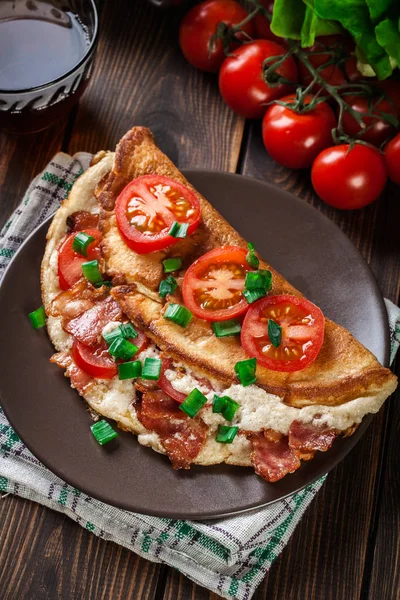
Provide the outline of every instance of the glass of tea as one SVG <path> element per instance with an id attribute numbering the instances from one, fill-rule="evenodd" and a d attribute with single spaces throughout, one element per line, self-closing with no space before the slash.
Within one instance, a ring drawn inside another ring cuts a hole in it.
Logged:
<path id="1" fill-rule="evenodd" d="M 86 88 L 91 74 L 98 31 L 98 20 L 96 7 L 93 0 L 0 0 L 0 131 L 7 131 L 15 133 L 25 133 L 36 132 L 44 129 L 66 115 L 77 102 Z"/>

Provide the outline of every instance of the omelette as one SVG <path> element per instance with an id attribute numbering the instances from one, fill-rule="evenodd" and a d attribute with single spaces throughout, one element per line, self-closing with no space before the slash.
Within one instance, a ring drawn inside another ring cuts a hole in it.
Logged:
<path id="1" fill-rule="evenodd" d="M 51 222 L 42 267 L 41 285 L 48 332 L 57 352 L 50 360 L 64 369 L 72 385 L 87 402 L 95 419 L 100 415 L 116 421 L 120 428 L 138 435 L 138 442 L 168 456 L 174 468 L 224 463 L 240 466 L 252 466 L 265 481 L 274 482 L 299 468 L 302 460 L 311 460 L 317 451 L 327 451 L 338 436 L 351 436 L 365 415 L 377 412 L 396 387 L 398 379 L 345 329 L 333 322 L 258 255 L 252 244 L 242 238 L 186 179 L 156 145 L 150 130 L 136 126 L 122 138 L 114 152 L 98 152 L 90 168 L 79 178 Z"/>

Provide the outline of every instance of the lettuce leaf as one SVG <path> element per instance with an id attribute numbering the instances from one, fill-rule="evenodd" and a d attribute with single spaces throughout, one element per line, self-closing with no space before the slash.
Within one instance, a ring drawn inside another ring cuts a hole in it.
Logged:
<path id="1" fill-rule="evenodd" d="M 378 78 L 384 79 L 391 75 L 394 65 L 400 65 L 400 0 L 275 0 L 271 29 L 277 36 L 300 40 L 303 47 L 313 45 L 315 37 L 346 31 L 353 37 L 358 47 L 358 52 L 363 58 L 363 62 L 370 65 Z"/>

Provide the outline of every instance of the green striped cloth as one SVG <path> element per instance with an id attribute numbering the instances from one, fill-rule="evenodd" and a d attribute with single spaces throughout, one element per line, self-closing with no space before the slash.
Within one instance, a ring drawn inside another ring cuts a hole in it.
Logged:
<path id="1" fill-rule="evenodd" d="M 15 494 L 45 505 L 67 515 L 88 530 L 104 539 L 113 541 L 152 561 L 163 563 L 176 568 L 195 582 L 231 600 L 249 600 L 274 561 L 284 548 L 307 507 L 323 483 L 324 478 L 291 497 L 249 514 L 208 522 L 175 520 L 141 515 L 118 509 L 89 497 L 61 480 L 43 466 L 27 449 L 10 426 L 0 407 L 0 492 Z M 61 200 L 66 197 L 74 181 L 89 165 L 90 155 L 81 153 L 72 157 L 59 153 L 32 183 L 20 205 L 6 224 L 0 235 L 0 279 L 9 262 L 27 235 L 57 209 Z M 387 301 L 392 335 L 392 359 L 397 349 L 400 335 L 400 310 Z"/>

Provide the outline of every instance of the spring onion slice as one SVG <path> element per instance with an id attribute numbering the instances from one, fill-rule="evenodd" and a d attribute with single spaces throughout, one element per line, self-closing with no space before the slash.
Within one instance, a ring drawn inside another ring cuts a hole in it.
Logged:
<path id="1" fill-rule="evenodd" d="M 147 380 L 158 380 L 160 376 L 162 361 L 158 358 L 154 358 L 146 357 L 144 363 L 141 378 Z"/>
<path id="2" fill-rule="evenodd" d="M 121 324 L 114 329 L 102 335 L 107 344 L 110 346 L 115 339 L 120 338 L 129 339 L 136 338 L 138 335 L 131 323 L 127 323 L 125 324 Z"/>
<path id="3" fill-rule="evenodd" d="M 109 288 L 113 287 L 112 281 L 106 280 L 101 280 L 103 281 L 94 284 L 95 287 L 98 288 L 104 286 L 109 287 Z"/>
<path id="4" fill-rule="evenodd" d="M 118 434 L 111 426 L 106 420 L 100 420 L 91 426 L 91 430 L 97 442 L 101 445 L 103 445 L 109 442 L 118 436 Z"/>
<path id="5" fill-rule="evenodd" d="M 182 259 L 179 257 L 172 257 L 174 258 L 169 258 L 162 261 L 163 263 L 164 273 L 168 273 L 173 272 L 179 270 L 182 266 Z"/>
<path id="6" fill-rule="evenodd" d="M 220 338 L 221 337 L 229 337 L 237 335 L 241 332 L 241 326 L 240 322 L 236 319 L 226 321 L 214 322 L 212 324 L 212 328 L 216 337 Z"/>
<path id="7" fill-rule="evenodd" d="M 180 223 L 176 221 L 172 224 L 169 234 L 173 237 L 178 238 L 184 238 L 187 236 L 187 232 L 189 227 L 189 223 Z"/>
<path id="8" fill-rule="evenodd" d="M 235 415 L 240 405 L 238 403 L 228 396 L 224 396 L 220 397 L 214 394 L 213 405 L 213 413 L 221 413 L 226 420 L 231 421 Z"/>
<path id="9" fill-rule="evenodd" d="M 186 327 L 190 322 L 193 316 L 190 310 L 183 306 L 182 305 L 170 303 L 167 307 L 164 313 L 164 318 L 173 322 L 181 326 L 182 327 Z"/>
<path id="10" fill-rule="evenodd" d="M 118 375 L 120 380 L 130 379 L 137 378 L 141 377 L 142 371 L 142 365 L 141 361 L 137 360 L 118 364 Z"/>
<path id="11" fill-rule="evenodd" d="M 176 289 L 178 284 L 176 280 L 173 276 L 169 275 L 166 279 L 161 281 L 159 288 L 159 295 L 161 298 L 165 298 L 166 296 L 174 293 Z"/>
<path id="12" fill-rule="evenodd" d="M 261 289 L 267 291 L 271 290 L 272 284 L 272 275 L 271 271 L 267 270 L 260 270 L 256 271 L 250 271 L 246 273 L 245 284 L 245 288 L 250 291 L 258 290 Z"/>
<path id="13" fill-rule="evenodd" d="M 28 316 L 32 326 L 36 329 L 38 329 L 44 326 L 46 322 L 46 316 L 45 311 L 43 306 L 41 306 L 41 307 L 34 311 L 30 313 L 29 314 Z"/>
<path id="14" fill-rule="evenodd" d="M 178 407 L 190 417 L 193 418 L 204 406 L 207 402 L 207 398 L 195 387 L 186 398 Z"/>
<path id="15" fill-rule="evenodd" d="M 252 291 L 244 289 L 243 294 L 245 297 L 248 303 L 251 304 L 260 299 L 266 296 L 266 290 L 262 289 L 250 290 Z"/>
<path id="16" fill-rule="evenodd" d="M 237 362 L 234 368 L 240 382 L 244 387 L 256 382 L 256 366 L 257 362 L 255 357 L 247 360 Z"/>
<path id="17" fill-rule="evenodd" d="M 117 359 L 128 360 L 134 356 L 138 350 L 138 347 L 127 340 L 118 336 L 111 344 L 108 349 L 109 353 Z"/>
<path id="18" fill-rule="evenodd" d="M 238 427 L 236 426 L 229 426 L 219 425 L 218 428 L 218 432 L 216 437 L 216 441 L 222 443 L 232 443 L 238 431 Z"/>
<path id="19" fill-rule="evenodd" d="M 73 250 L 82 256 L 87 257 L 87 253 L 88 247 L 95 239 L 94 237 L 89 235 L 84 232 L 80 232 L 75 235 L 72 246 Z"/>
<path id="20" fill-rule="evenodd" d="M 215 413 L 222 413 L 222 411 L 226 403 L 226 397 L 223 396 L 221 397 L 215 394 L 214 396 L 212 408 L 212 412 Z"/>
<path id="21" fill-rule="evenodd" d="M 273 320 L 272 319 L 268 319 L 268 336 L 270 340 L 272 345 L 276 348 L 280 348 L 279 347 L 281 343 L 282 333 L 282 327 Z"/>
<path id="22" fill-rule="evenodd" d="M 100 284 L 104 285 L 103 279 L 99 267 L 99 260 L 92 260 L 82 264 L 82 271 L 85 278 L 89 280 L 93 285 Z"/>
<path id="23" fill-rule="evenodd" d="M 253 244 L 250 241 L 248 244 L 248 252 L 246 256 L 246 260 L 250 267 L 254 269 L 258 269 L 260 261 L 255 253 L 255 249 Z"/>
<path id="24" fill-rule="evenodd" d="M 223 407 L 222 411 L 221 411 L 224 418 L 228 421 L 232 421 L 233 418 L 237 412 L 239 408 L 240 404 L 229 397 L 227 395 L 225 398 L 225 404 Z"/>

